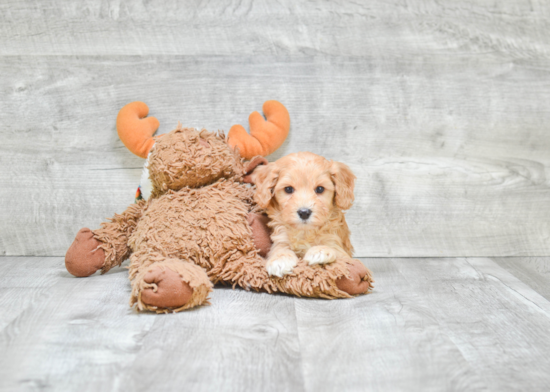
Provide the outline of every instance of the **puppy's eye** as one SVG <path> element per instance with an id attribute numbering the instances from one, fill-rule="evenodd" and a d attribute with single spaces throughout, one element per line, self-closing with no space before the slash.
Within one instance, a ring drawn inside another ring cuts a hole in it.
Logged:
<path id="1" fill-rule="evenodd" d="M 285 192 L 288 194 L 292 194 L 294 192 L 294 188 L 290 186 L 288 186 L 284 188 Z"/>
<path id="2" fill-rule="evenodd" d="M 325 188 L 321 186 L 319 186 L 315 188 L 315 193 L 320 194 L 322 194 L 324 192 Z"/>

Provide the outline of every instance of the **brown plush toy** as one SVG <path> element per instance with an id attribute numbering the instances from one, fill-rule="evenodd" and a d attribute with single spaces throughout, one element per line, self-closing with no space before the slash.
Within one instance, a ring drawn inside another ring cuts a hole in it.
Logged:
<path id="1" fill-rule="evenodd" d="M 252 172 L 258 165 L 268 163 L 263 157 L 257 157 L 246 163 L 235 149 L 230 148 L 222 134 L 180 127 L 156 139 L 152 136 L 158 126 L 158 121 L 152 117 L 145 118 L 149 110 L 143 102 L 133 102 L 120 111 L 117 121 L 118 132 L 123 142 L 132 152 L 147 158 L 147 167 L 152 188 L 150 197 L 129 206 L 121 215 L 117 214 L 97 230 L 81 229 L 66 255 L 66 268 L 72 275 L 80 277 L 88 276 L 99 270 L 103 273 L 130 257 L 129 273 L 132 289 L 130 303 L 139 309 L 160 312 L 179 311 L 207 303 L 209 294 L 214 284 L 226 284 L 250 290 L 287 293 L 305 297 L 344 298 L 369 291 L 372 281 L 370 273 L 359 260 L 341 259 L 331 264 L 310 266 L 301 261 L 290 275 L 281 278 L 268 276 L 263 257 L 270 248 L 269 231 L 266 225 L 266 218 L 253 201 L 254 186 L 250 184 Z M 288 113 L 282 104 L 270 100 L 263 106 L 272 108 L 266 124 L 278 145 L 282 136 L 287 134 L 289 125 Z M 286 127 L 278 134 L 269 123 L 281 117 L 288 120 L 285 124 L 278 122 L 275 128 Z"/>

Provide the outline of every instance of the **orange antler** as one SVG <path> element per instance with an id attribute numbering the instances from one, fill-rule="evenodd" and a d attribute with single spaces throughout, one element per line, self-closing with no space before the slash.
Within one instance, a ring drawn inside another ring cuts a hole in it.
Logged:
<path id="1" fill-rule="evenodd" d="M 154 117 L 147 117 L 149 109 L 145 103 L 137 101 L 125 105 L 119 112 L 117 118 L 116 125 L 119 137 L 126 147 L 133 153 L 143 158 L 147 158 L 149 152 L 155 142 L 153 136 L 159 126 L 159 121 Z"/>
<path id="2" fill-rule="evenodd" d="M 234 148 L 238 148 L 240 155 L 246 159 L 250 159 L 259 155 L 266 156 L 274 152 L 281 146 L 288 135 L 290 127 L 290 118 L 287 109 L 280 102 L 273 100 L 264 102 L 263 111 L 267 119 L 267 122 L 260 113 L 254 112 L 249 116 L 250 134 L 240 125 L 233 125 L 230 130 L 227 137 L 227 141 L 230 146 Z"/>

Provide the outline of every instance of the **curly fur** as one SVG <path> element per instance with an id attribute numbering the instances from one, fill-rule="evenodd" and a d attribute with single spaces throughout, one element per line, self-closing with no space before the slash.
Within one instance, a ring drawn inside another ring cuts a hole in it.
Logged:
<path id="1" fill-rule="evenodd" d="M 342 210 L 351 208 L 354 198 L 353 192 L 355 177 L 347 165 L 329 160 L 309 152 L 302 152 L 288 155 L 257 170 L 255 176 L 257 191 L 255 198 L 258 204 L 266 209 L 271 222 L 273 245 L 268 255 L 267 266 L 269 274 L 281 277 L 291 272 L 301 258 L 311 264 L 320 264 L 331 263 L 340 258 L 353 257 L 353 248 L 349 239 L 350 233 Z M 306 218 L 300 215 L 300 211 L 309 211 Z"/>
<path id="2" fill-rule="evenodd" d="M 177 129 L 159 138 L 150 154 L 149 168 L 153 189 L 151 197 L 132 206 L 94 232 L 94 237 L 101 242 L 106 255 L 103 273 L 130 256 L 129 274 L 132 286 L 130 304 L 141 310 L 161 312 L 184 310 L 205 303 L 213 284 L 226 284 L 250 290 L 287 293 L 305 297 L 346 298 L 351 296 L 337 287 L 337 280 L 349 276 L 348 260 L 342 258 L 327 266 L 309 266 L 304 263 L 298 265 L 293 273 L 282 278 L 269 277 L 266 270 L 266 261 L 258 254 L 248 222 L 248 213 L 262 211 L 254 200 L 255 188 L 243 183 L 243 160 L 228 147 L 222 134 L 179 127 Z M 193 297 L 187 304 L 175 309 L 151 306 L 143 302 L 141 296 L 143 290 L 155 288 L 155 284 L 146 282 L 143 277 L 154 268 L 170 269 L 180 275 L 181 279 L 193 288 Z"/>
<path id="3" fill-rule="evenodd" d="M 130 206 L 121 214 L 115 214 L 113 218 L 108 222 L 102 223 L 99 229 L 93 231 L 95 238 L 101 242 L 100 248 L 104 250 L 105 254 L 105 263 L 101 270 L 102 275 L 115 266 L 120 266 L 124 261 L 130 257 L 132 250 L 128 243 L 129 238 L 133 233 L 139 219 L 144 209 L 146 208 L 147 202 L 142 200 Z"/>
<path id="4" fill-rule="evenodd" d="M 152 197 L 158 196 L 169 190 L 177 190 L 183 187 L 197 188 L 214 182 L 222 178 L 242 177 L 243 173 L 242 160 L 238 154 L 227 147 L 223 133 L 218 134 L 204 130 L 196 131 L 192 128 L 179 128 L 157 139 L 148 161 L 148 166 L 153 187 Z"/>

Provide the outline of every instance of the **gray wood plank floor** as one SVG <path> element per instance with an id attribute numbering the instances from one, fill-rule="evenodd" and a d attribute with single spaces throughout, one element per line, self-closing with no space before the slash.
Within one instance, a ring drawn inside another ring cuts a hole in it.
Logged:
<path id="1" fill-rule="evenodd" d="M 161 122 L 161 132 L 169 131 L 181 120 L 185 125 L 227 130 L 233 123 L 245 123 L 249 113 L 268 99 L 279 99 L 287 105 L 293 122 L 289 141 L 269 159 L 305 149 L 349 164 L 358 176 L 356 206 L 347 214 L 358 256 L 550 256 L 550 106 L 550 2 L 500 1 L 496 2 L 416 0 L 404 2 L 296 1 L 178 1 L 156 2 L 9 0 L 0 2 L 0 205 L 0 255 L 63 255 L 81 226 L 97 228 L 104 219 L 124 210 L 133 198 L 143 162 L 126 151 L 116 135 L 114 124 L 117 111 L 130 100 L 145 100 Z"/>
<path id="2" fill-rule="evenodd" d="M 1 257 L 0 265 L 0 389 L 56 391 L 153 390 L 240 391 L 246 390 L 293 391 L 373 390 L 378 391 L 465 391 L 480 390 L 489 391 L 546 390 L 550 382 L 550 335 L 550 305 L 547 289 L 550 279 L 550 258 L 456 258 L 452 259 L 412 258 L 363 259 L 377 279 L 373 294 L 348 300 L 310 300 L 217 287 L 212 296 L 212 305 L 177 314 L 139 314 L 128 307 L 129 287 L 126 269 L 121 269 L 84 279 L 74 278 L 66 272 L 61 257 Z"/>

